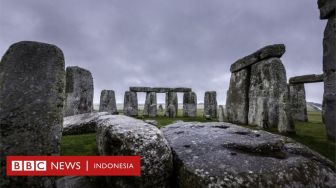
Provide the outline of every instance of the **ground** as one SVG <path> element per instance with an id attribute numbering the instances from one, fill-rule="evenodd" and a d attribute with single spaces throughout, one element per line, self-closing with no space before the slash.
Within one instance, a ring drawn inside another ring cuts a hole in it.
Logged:
<path id="1" fill-rule="evenodd" d="M 295 122 L 296 130 L 296 134 L 290 135 L 286 135 L 318 152 L 324 156 L 335 162 L 336 162 L 336 144 L 333 142 L 327 140 L 325 134 L 325 128 L 322 122 L 320 112 L 309 112 L 308 114 L 309 122 Z M 94 132 L 93 134 L 75 135 L 67 136 L 63 136 L 61 144 L 61 155 L 97 155 L 96 138 Z M 207 122 L 202 116 L 202 111 L 199 110 L 197 117 L 193 118 L 188 118 L 182 117 L 182 111 L 179 111 L 178 117 L 173 119 L 171 118 L 163 117 L 161 112 L 159 115 L 161 116 L 154 118 L 145 118 L 140 115 L 139 119 L 152 119 L 157 120 L 159 124 L 158 127 L 161 127 L 172 123 L 177 120 Z M 276 133 L 276 130 L 267 130 L 271 132 Z M 254 129 L 257 127 L 247 126 Z"/>

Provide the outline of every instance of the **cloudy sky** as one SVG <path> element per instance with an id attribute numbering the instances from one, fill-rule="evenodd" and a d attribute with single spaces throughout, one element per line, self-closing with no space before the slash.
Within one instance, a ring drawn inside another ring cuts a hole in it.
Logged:
<path id="1" fill-rule="evenodd" d="M 63 50 L 67 67 L 76 65 L 90 70 L 94 78 L 95 95 L 94 100 L 98 104 L 101 89 L 114 89 L 117 96 L 117 102 L 123 102 L 123 93 L 131 86 L 141 86 L 190 87 L 197 92 L 199 102 L 203 102 L 204 92 L 208 90 L 217 90 L 219 104 L 225 103 L 230 76 L 229 66 L 236 60 L 253 52 L 266 45 L 277 43 L 284 43 L 288 49 L 282 59 L 287 71 L 287 78 L 305 74 L 322 73 L 322 44 L 323 32 L 326 22 L 319 20 L 319 14 L 316 0 L 200 0 L 65 0 L 0 0 L 0 54 L 4 54 L 10 44 L 24 40 L 31 40 L 55 44 Z M 323 84 L 311 84 L 306 86 L 307 101 L 322 102 Z M 139 96 L 139 103 L 144 103 L 144 93 Z M 164 98 L 164 94 L 157 96 L 161 102 Z M 179 101 L 183 100 L 180 94 Z"/>

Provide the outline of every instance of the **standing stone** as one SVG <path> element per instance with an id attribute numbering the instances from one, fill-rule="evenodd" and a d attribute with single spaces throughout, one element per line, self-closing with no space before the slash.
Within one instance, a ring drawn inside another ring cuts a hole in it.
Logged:
<path id="1" fill-rule="evenodd" d="M 271 59 L 264 60 L 255 64 L 251 68 L 251 72 L 249 94 L 249 106 L 248 123 L 251 125 L 257 125 L 264 128 L 276 128 L 281 127 L 281 132 L 287 132 L 286 128 L 288 128 L 288 132 L 292 131 L 292 127 L 290 119 L 290 114 L 284 114 L 283 110 L 287 109 L 288 97 L 288 89 L 287 85 L 286 72 L 284 66 L 279 58 L 269 58 Z M 282 119 L 279 122 L 279 115 L 283 113 Z M 282 108 L 279 107 L 280 104 Z"/>
<path id="2" fill-rule="evenodd" d="M 102 90 L 100 98 L 100 102 L 99 111 L 102 112 L 108 112 L 112 114 L 118 114 L 116 105 L 115 92 L 112 90 Z"/>
<path id="3" fill-rule="evenodd" d="M 204 117 L 208 117 L 212 119 L 217 119 L 217 102 L 216 91 L 207 91 L 206 93 L 205 91 L 204 102 Z"/>
<path id="4" fill-rule="evenodd" d="M 221 122 L 226 122 L 227 120 L 227 115 L 225 111 L 225 107 L 223 105 L 219 105 L 218 112 L 218 121 Z"/>
<path id="5" fill-rule="evenodd" d="M 11 155 L 59 155 L 59 149 L 63 119 L 64 89 L 65 81 L 64 58 L 62 51 L 54 45 L 36 42 L 25 41 L 12 44 L 3 57 L 0 63 L 0 132 L 1 164 L 0 187 L 51 187 L 54 182 L 53 178 L 45 177 L 8 177 L 4 175 L 6 170 L 5 157 Z"/>
<path id="6" fill-rule="evenodd" d="M 165 112 L 165 116 L 173 118 L 177 116 L 178 108 L 178 102 L 177 93 L 175 92 L 168 92 L 167 94 L 166 92 L 166 96 L 165 103 L 166 101 L 165 107 L 166 111 Z"/>
<path id="7" fill-rule="evenodd" d="M 248 98 L 250 75 L 251 67 L 244 69 L 237 72 L 232 73 L 231 76 L 229 89 L 227 93 L 226 108 L 227 117 L 228 121 L 229 122 L 237 124 L 247 124 L 248 122 Z"/>
<path id="8" fill-rule="evenodd" d="M 143 115 L 151 117 L 156 117 L 157 115 L 157 102 L 156 93 L 154 92 L 147 92 Z"/>
<path id="9" fill-rule="evenodd" d="M 194 92 L 185 92 L 183 96 L 183 116 L 188 117 L 196 117 L 197 115 L 197 100 L 196 93 Z"/>
<path id="10" fill-rule="evenodd" d="M 308 120 L 307 111 L 306 100 L 305 89 L 304 84 L 290 84 L 289 86 L 289 90 L 290 98 L 289 96 L 290 101 L 291 113 L 294 120 L 307 122 Z"/>
<path id="11" fill-rule="evenodd" d="M 79 114 L 92 112 L 93 110 L 93 79 L 91 74 L 88 70 L 75 66 L 73 67 L 67 67 L 66 70 L 66 97 L 65 112 L 65 116 L 69 116 Z"/>
<path id="12" fill-rule="evenodd" d="M 328 19 L 328 22 L 324 32 L 323 47 L 323 60 L 324 82 L 324 95 L 323 104 L 324 102 L 323 109 L 324 113 L 323 114 L 323 118 L 326 126 L 326 130 L 328 139 L 335 141 L 336 139 L 336 78 L 336 18 L 335 14 L 336 0 L 319 0 L 318 4 L 320 11 L 320 19 Z"/>
<path id="13" fill-rule="evenodd" d="M 137 116 L 138 114 L 138 106 L 137 93 L 135 92 L 127 91 L 125 92 L 124 101 L 124 115 L 131 116 Z"/>

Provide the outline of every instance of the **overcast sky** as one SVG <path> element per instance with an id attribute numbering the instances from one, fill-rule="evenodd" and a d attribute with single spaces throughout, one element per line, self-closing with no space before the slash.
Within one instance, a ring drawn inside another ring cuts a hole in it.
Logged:
<path id="1" fill-rule="evenodd" d="M 64 51 L 66 66 L 72 66 L 76 65 L 90 70 L 93 76 L 95 90 L 94 97 L 95 103 L 99 102 L 100 90 L 105 89 L 112 89 L 116 91 L 117 102 L 123 102 L 123 95 L 129 86 L 139 86 L 190 87 L 197 92 L 198 102 L 202 102 L 206 90 L 216 90 L 219 104 L 224 104 L 226 99 L 226 92 L 229 85 L 230 73 L 229 69 L 231 64 L 238 59 L 249 54 L 266 45 L 277 43 L 284 43 L 288 49 L 282 59 L 287 71 L 287 78 L 305 74 L 322 73 L 322 43 L 323 33 L 326 22 L 319 19 L 319 13 L 316 0 L 173 0 L 34 0 L 0 0 L 0 54 L 4 54 L 11 44 L 23 40 L 31 40 L 55 44 Z M 323 84 L 306 84 L 307 101 L 322 102 Z M 144 103 L 144 94 L 140 94 L 139 103 Z M 164 94 L 157 96 L 161 102 L 164 98 Z M 183 98 L 179 95 L 180 103 Z"/>

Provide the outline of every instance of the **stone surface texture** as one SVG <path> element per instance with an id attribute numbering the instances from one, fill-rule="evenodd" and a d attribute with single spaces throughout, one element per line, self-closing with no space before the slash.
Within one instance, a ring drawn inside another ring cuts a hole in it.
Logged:
<path id="1" fill-rule="evenodd" d="M 223 105 L 219 105 L 218 108 L 218 121 L 221 122 L 227 122 L 228 120 L 227 119 L 227 115 L 225 111 L 225 107 Z"/>
<path id="2" fill-rule="evenodd" d="M 152 125 L 145 123 L 144 121 L 121 115 L 109 115 L 98 118 L 100 119 L 97 128 L 97 143 L 99 154 L 104 156 L 113 155 L 141 155 L 141 177 L 106 177 L 107 184 L 111 187 L 169 187 L 173 167 L 171 150 L 166 140 L 159 129 Z"/>
<path id="3" fill-rule="evenodd" d="M 181 122 L 169 125 L 161 129 L 165 137 L 168 141 L 173 151 L 174 167 L 174 179 L 177 187 L 184 187 L 188 188 L 199 187 L 301 187 L 336 187 L 336 176 L 335 167 L 333 163 L 313 151 L 289 138 L 273 134 L 260 130 L 253 130 L 228 123 L 217 123 Z"/>
<path id="4" fill-rule="evenodd" d="M 54 45 L 36 42 L 27 41 L 23 41 L 11 45 L 2 58 L 0 64 L 0 122 L 1 174 L 5 174 L 5 156 L 12 155 L 46 155 L 59 154 L 59 149 L 63 120 L 63 107 L 65 96 L 64 92 L 65 78 L 64 57 L 62 51 Z M 53 178 L 45 177 L 9 177 L 2 175 L 0 177 L 0 187 L 45 187 L 52 186 L 53 182 Z"/>
<path id="5" fill-rule="evenodd" d="M 102 112 L 109 112 L 111 114 L 116 114 L 118 113 L 117 108 L 115 96 L 115 92 L 112 90 L 102 90 L 101 93 L 100 98 L 100 102 L 99 111 Z"/>
<path id="6" fill-rule="evenodd" d="M 229 122 L 237 124 L 248 124 L 248 108 L 249 102 L 248 100 L 249 96 L 248 91 L 249 93 L 250 77 L 250 68 L 247 68 L 231 74 L 229 89 L 227 92 L 226 109 L 227 117 Z"/>
<path id="7" fill-rule="evenodd" d="M 138 103 L 137 94 L 136 92 L 126 91 L 124 97 L 124 107 L 123 111 L 124 115 L 131 116 L 137 116 L 138 114 Z"/>
<path id="8" fill-rule="evenodd" d="M 204 117 L 210 116 L 208 117 L 212 119 L 217 119 L 217 96 L 216 91 L 207 91 L 206 93 L 205 91 L 204 102 Z"/>
<path id="9" fill-rule="evenodd" d="M 144 116 L 155 117 L 157 116 L 157 100 L 156 93 L 154 92 L 147 92 L 146 97 L 144 108 L 143 114 Z"/>
<path id="10" fill-rule="evenodd" d="M 91 74 L 88 70 L 75 66 L 73 67 L 67 67 L 66 70 L 66 97 L 65 110 L 64 112 L 65 116 L 69 116 L 79 114 L 92 112 L 93 110 L 93 89 L 94 91 L 93 82 L 93 78 Z"/>
<path id="11" fill-rule="evenodd" d="M 289 87 L 290 101 L 291 109 L 291 113 L 294 120 L 307 122 L 308 121 L 307 110 L 306 97 L 305 92 L 305 88 L 304 84 L 290 84 Z"/>
<path id="12" fill-rule="evenodd" d="M 99 188 L 97 181 L 94 177 L 76 176 L 64 176 L 66 177 L 59 178 L 56 182 L 56 188 Z"/>
<path id="13" fill-rule="evenodd" d="M 195 92 L 185 92 L 183 95 L 183 116 L 188 117 L 196 117 L 197 115 L 197 97 Z"/>
<path id="14" fill-rule="evenodd" d="M 289 101 L 288 89 L 287 85 L 286 72 L 284 67 L 280 59 L 276 58 L 270 58 L 257 63 L 257 64 L 252 65 L 251 70 L 250 84 L 249 91 L 249 103 L 248 124 L 253 125 L 257 125 L 264 128 L 270 128 L 272 127 L 281 129 L 281 132 L 292 132 L 293 124 L 292 126 L 291 116 L 289 111 L 282 111 L 289 108 L 287 104 Z M 282 112 L 282 117 L 280 122 L 280 115 Z M 287 118 L 287 120 L 282 118 Z"/>
<path id="15" fill-rule="evenodd" d="M 166 112 L 165 110 L 165 116 L 173 118 L 177 116 L 178 108 L 178 102 L 177 93 L 175 92 L 168 92 L 167 94 L 166 92 L 165 105 L 166 105 L 165 108 Z"/>
<path id="16" fill-rule="evenodd" d="M 285 52 L 285 45 L 283 44 L 276 44 L 272 45 L 266 46 L 251 54 L 243 58 L 238 60 L 234 63 L 231 65 L 230 70 L 232 72 L 236 72 L 254 64 L 262 60 L 274 57 L 280 58 Z"/>
<path id="17" fill-rule="evenodd" d="M 107 112 L 93 112 L 95 113 L 90 113 L 80 114 L 72 116 L 68 116 L 64 118 L 63 130 L 62 134 L 65 135 L 74 135 L 90 133 L 95 133 L 96 131 L 97 122 L 99 118 L 99 117 L 110 114 Z"/>
<path id="18" fill-rule="evenodd" d="M 310 75 L 306 75 L 293 77 L 289 79 L 289 83 L 292 84 L 299 84 L 310 83 L 323 82 L 324 80 L 324 76 L 323 74 L 315 75 L 317 74 L 312 74 Z"/>
<path id="19" fill-rule="evenodd" d="M 336 25 L 336 17 L 335 13 L 336 1 L 334 0 L 319 0 L 318 3 L 320 10 L 320 15 L 321 19 L 328 19 L 328 22 L 324 32 L 323 47 L 323 64 L 324 80 L 323 111 L 323 119 L 326 126 L 327 137 L 331 140 L 336 141 L 336 84 Z"/>

